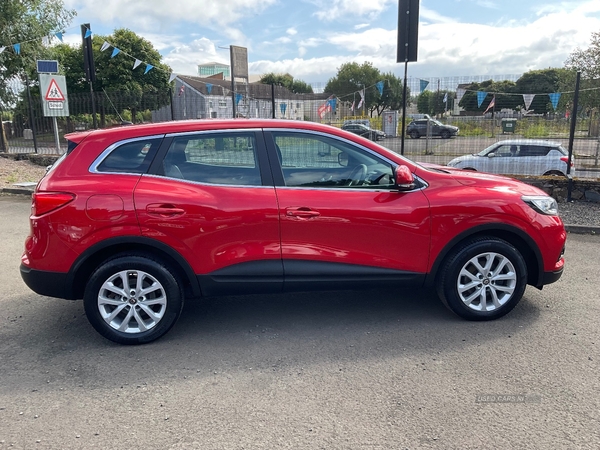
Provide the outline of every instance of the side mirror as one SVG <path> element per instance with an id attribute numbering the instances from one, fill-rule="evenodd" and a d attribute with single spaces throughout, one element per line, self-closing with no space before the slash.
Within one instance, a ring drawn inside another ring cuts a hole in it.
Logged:
<path id="1" fill-rule="evenodd" d="M 489 153 L 487 156 L 490 158 L 492 158 L 496 156 L 497 155 L 493 152 Z"/>
<path id="2" fill-rule="evenodd" d="M 404 191 L 413 189 L 415 186 L 414 176 L 408 167 L 403 165 L 395 167 L 394 176 L 395 184 L 398 189 Z"/>
<path id="3" fill-rule="evenodd" d="M 338 152 L 338 161 L 339 165 L 343 167 L 347 167 L 349 163 L 349 161 L 348 154 L 344 152 L 340 152 L 339 154 Z"/>

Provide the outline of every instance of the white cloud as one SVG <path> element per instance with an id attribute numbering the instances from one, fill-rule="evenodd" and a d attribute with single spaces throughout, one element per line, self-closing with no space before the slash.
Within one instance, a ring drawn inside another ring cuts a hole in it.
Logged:
<path id="1" fill-rule="evenodd" d="M 314 14 L 321 20 L 328 21 L 332 21 L 341 17 L 348 16 L 354 16 L 375 18 L 391 4 L 395 3 L 395 0 L 314 0 L 313 2 L 317 7 L 317 12 Z"/>
<path id="2" fill-rule="evenodd" d="M 290 29 L 289 27 L 286 31 L 287 34 L 293 36 L 297 34 L 298 32 L 296 28 L 292 27 Z"/>

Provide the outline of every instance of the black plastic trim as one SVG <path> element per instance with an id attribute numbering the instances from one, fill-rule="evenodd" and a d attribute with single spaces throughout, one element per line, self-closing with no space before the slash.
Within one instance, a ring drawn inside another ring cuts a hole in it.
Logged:
<path id="1" fill-rule="evenodd" d="M 242 263 L 220 269 L 207 275 L 198 275 L 197 278 L 202 290 L 202 294 L 206 296 L 221 295 L 265 293 L 274 293 L 281 292 L 283 287 L 283 267 L 281 259 L 275 260 L 266 260 Z"/>
<path id="2" fill-rule="evenodd" d="M 32 269 L 22 264 L 21 263 L 20 268 L 21 276 L 26 285 L 33 291 L 40 295 L 51 297 L 67 299 L 73 299 L 67 295 L 66 283 L 67 277 L 66 273 L 43 271 Z"/>
<path id="3" fill-rule="evenodd" d="M 558 271 L 544 272 L 543 277 L 543 283 L 539 286 L 540 288 L 545 285 L 554 283 L 560 279 L 563 273 L 564 268 L 559 269 Z"/>
<path id="4" fill-rule="evenodd" d="M 440 266 L 450 251 L 458 244 L 462 241 L 474 235 L 483 233 L 487 231 L 498 231 L 507 232 L 515 235 L 522 239 L 527 244 L 529 249 L 534 253 L 539 270 L 536 279 L 539 280 L 544 280 L 543 267 L 543 259 L 540 251 L 536 243 L 528 234 L 521 230 L 510 225 L 499 223 L 488 223 L 471 228 L 460 234 L 451 240 L 440 253 L 434 263 L 431 270 L 427 276 L 425 282 L 426 287 L 432 287 L 435 283 L 436 277 Z"/>
<path id="5" fill-rule="evenodd" d="M 83 265 L 92 258 L 99 252 L 109 247 L 123 245 L 121 246 L 141 245 L 154 248 L 166 254 L 175 261 L 184 273 L 190 284 L 193 296 L 197 297 L 201 296 L 201 291 L 194 272 L 186 259 L 168 245 L 150 238 L 142 236 L 123 236 L 105 240 L 85 250 L 77 259 L 72 266 L 65 281 L 70 290 L 75 284 L 75 279 Z M 63 298 L 75 298 L 75 292 L 66 292 L 71 295 Z"/>

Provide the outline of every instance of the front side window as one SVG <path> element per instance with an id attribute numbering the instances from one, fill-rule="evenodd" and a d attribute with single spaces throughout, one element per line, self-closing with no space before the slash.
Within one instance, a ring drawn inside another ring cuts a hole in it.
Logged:
<path id="1" fill-rule="evenodd" d="M 366 151 L 350 143 L 324 136 L 306 133 L 294 132 L 272 132 L 274 139 L 286 186 L 303 187 L 346 188 L 382 188 L 394 186 L 393 168 L 391 164 Z"/>
<path id="2" fill-rule="evenodd" d="M 198 182 L 213 184 L 238 185 L 261 185 L 261 179 L 256 157 L 256 145 L 254 133 L 212 133 L 175 137 L 172 142 L 163 161 L 163 174 L 168 177 L 177 178 Z"/>
<path id="3" fill-rule="evenodd" d="M 98 166 L 97 172 L 130 173 L 141 174 L 147 171 L 162 140 L 161 138 L 155 138 L 153 139 L 144 139 L 127 142 L 120 145 L 110 152 Z"/>

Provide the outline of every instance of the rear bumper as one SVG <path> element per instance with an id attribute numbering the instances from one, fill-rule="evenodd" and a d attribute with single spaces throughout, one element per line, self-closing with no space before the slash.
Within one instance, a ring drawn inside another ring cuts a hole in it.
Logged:
<path id="1" fill-rule="evenodd" d="M 43 271 L 32 269 L 21 263 L 20 270 L 21 276 L 26 285 L 32 290 L 38 294 L 46 296 L 67 299 L 72 299 L 66 287 L 67 273 Z"/>

